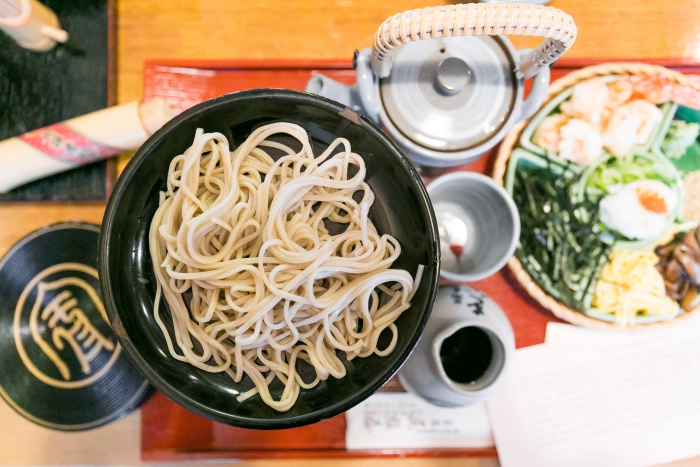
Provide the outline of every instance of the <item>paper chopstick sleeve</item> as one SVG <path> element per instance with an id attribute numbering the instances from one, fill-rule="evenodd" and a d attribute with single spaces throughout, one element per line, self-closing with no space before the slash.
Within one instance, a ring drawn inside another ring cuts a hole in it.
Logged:
<path id="1" fill-rule="evenodd" d="M 134 102 L 108 108 L 35 130 L 31 132 L 0 142 L 0 193 L 6 192 L 20 185 L 82 165 L 90 163 L 113 156 L 127 150 L 137 149 L 149 136 L 174 116 L 164 101 L 159 99 L 144 103 Z"/>

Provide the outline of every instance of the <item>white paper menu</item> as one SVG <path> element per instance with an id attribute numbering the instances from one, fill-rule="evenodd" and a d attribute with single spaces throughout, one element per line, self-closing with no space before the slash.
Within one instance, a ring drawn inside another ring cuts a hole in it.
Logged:
<path id="1" fill-rule="evenodd" d="M 587 330 L 574 330 L 570 327 L 548 329 L 548 344 L 520 349 L 516 352 L 513 365 L 502 386 L 486 403 L 502 467 L 584 467 L 643 467 L 700 455 L 700 321 L 695 316 L 664 327 L 637 333 L 604 333 Z"/>

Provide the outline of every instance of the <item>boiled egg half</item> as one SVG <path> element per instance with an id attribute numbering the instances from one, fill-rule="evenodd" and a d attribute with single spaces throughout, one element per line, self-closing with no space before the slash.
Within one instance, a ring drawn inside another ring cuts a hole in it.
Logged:
<path id="1" fill-rule="evenodd" d="M 675 192 L 663 182 L 655 180 L 640 180 L 631 183 L 616 185 L 609 187 L 609 194 L 602 199 L 600 205 L 600 220 L 609 228 L 632 240 L 646 240 L 660 237 L 665 231 L 669 221 L 669 214 L 675 211 L 678 200 Z"/>

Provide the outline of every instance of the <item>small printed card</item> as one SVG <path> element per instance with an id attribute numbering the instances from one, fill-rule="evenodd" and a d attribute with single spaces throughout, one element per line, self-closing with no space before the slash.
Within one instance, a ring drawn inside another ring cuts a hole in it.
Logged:
<path id="1" fill-rule="evenodd" d="M 346 433 L 346 445 L 348 450 L 451 448 L 486 448 L 493 447 L 493 440 L 484 404 L 458 408 L 446 408 L 434 406 L 413 395 L 406 393 L 377 393 L 346 413 L 347 428 Z"/>

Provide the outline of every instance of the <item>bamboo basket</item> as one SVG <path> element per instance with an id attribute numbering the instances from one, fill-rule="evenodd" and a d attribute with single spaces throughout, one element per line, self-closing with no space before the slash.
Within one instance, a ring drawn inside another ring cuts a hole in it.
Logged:
<path id="1" fill-rule="evenodd" d="M 601 329 L 632 330 L 648 329 L 675 323 L 694 315 L 700 310 L 700 305 L 687 312 L 681 314 L 671 320 L 639 325 L 623 325 L 604 321 L 588 316 L 581 312 L 571 309 L 549 295 L 535 283 L 517 258 L 513 256 L 507 264 L 519 283 L 523 286 L 529 295 L 545 308 L 549 310 L 557 317 L 570 323 L 584 327 Z M 677 83 L 700 89 L 700 83 L 692 78 L 660 66 L 641 63 L 629 63 L 619 62 L 586 67 L 571 73 L 557 80 L 550 86 L 543 105 L 545 105 L 564 90 L 578 83 L 598 76 L 621 75 L 662 75 Z M 515 125 L 501 143 L 494 166 L 493 177 L 497 183 L 504 185 L 505 174 L 512 151 L 518 146 L 521 133 L 531 119 Z"/>

